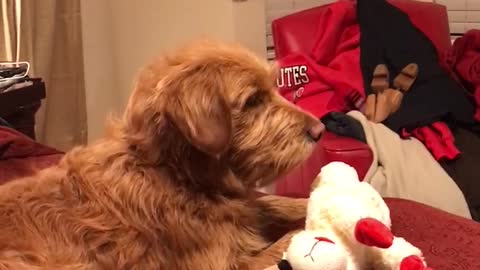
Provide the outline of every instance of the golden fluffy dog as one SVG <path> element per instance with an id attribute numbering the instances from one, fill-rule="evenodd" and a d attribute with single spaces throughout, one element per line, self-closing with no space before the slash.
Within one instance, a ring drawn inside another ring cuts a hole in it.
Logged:
<path id="1" fill-rule="evenodd" d="M 254 200 L 251 195 L 255 187 L 269 183 L 307 158 L 320 134 L 322 127 L 318 120 L 292 106 L 278 95 L 275 86 L 275 72 L 267 64 L 240 47 L 212 42 L 199 42 L 158 59 L 141 71 L 123 117 L 112 122 L 105 138 L 89 146 L 78 147 L 67 153 L 57 166 L 43 171 L 33 177 L 12 182 L 0 188 L 0 269 L 79 269 L 200 270 L 261 269 L 276 263 L 288 242 L 287 236 L 272 244 L 266 237 L 267 225 L 291 223 L 305 216 L 305 201 L 269 196 Z"/>

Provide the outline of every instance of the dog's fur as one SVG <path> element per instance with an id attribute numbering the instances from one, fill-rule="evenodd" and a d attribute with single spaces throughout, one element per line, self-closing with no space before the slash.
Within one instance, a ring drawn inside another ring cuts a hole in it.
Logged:
<path id="1" fill-rule="evenodd" d="M 158 59 L 141 71 L 123 117 L 112 122 L 105 138 L 89 146 L 77 147 L 65 155 L 58 166 L 44 170 L 34 177 L 13 181 L 0 188 L 0 269 L 91 269 L 194 270 L 261 269 L 277 262 L 288 242 L 288 236 L 273 244 L 265 237 L 266 225 L 290 223 L 305 216 L 305 201 L 269 196 L 254 200 L 250 197 L 255 186 L 267 184 L 304 160 L 311 152 L 315 142 L 306 134 L 308 129 L 318 124 L 318 120 L 292 106 L 278 95 L 275 88 L 275 71 L 247 51 L 239 47 L 212 42 L 197 42 L 165 57 Z"/>

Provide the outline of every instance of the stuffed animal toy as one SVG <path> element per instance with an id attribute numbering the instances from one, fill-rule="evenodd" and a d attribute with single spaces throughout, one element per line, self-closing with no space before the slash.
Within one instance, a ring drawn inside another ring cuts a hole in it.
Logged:
<path id="1" fill-rule="evenodd" d="M 323 167 L 314 185 L 308 204 L 305 229 L 294 236 L 281 262 L 275 267 L 270 269 L 291 270 L 363 270 L 371 269 L 378 270 L 423 270 L 432 269 L 427 267 L 420 250 L 402 238 L 394 236 L 390 231 L 391 223 L 389 209 L 380 195 L 367 183 L 359 181 L 357 173 L 353 167 L 341 162 L 333 162 Z"/>

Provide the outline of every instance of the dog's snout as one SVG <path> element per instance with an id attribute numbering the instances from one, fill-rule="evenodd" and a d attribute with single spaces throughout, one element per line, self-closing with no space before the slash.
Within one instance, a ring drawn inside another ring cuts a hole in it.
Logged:
<path id="1" fill-rule="evenodd" d="M 307 133 L 310 138 L 315 141 L 318 141 L 320 138 L 325 128 L 325 126 L 319 121 L 315 123 L 308 128 Z"/>

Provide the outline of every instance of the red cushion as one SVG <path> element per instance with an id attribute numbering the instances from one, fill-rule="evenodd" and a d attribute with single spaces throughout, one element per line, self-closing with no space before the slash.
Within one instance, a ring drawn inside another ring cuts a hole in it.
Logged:
<path id="1" fill-rule="evenodd" d="M 373 160 L 373 153 L 368 145 L 355 139 L 339 136 L 330 132 L 326 132 L 323 136 L 321 143 L 325 165 L 330 162 L 335 161 L 342 161 L 354 167 L 357 171 L 360 180 L 363 181 L 364 178 Z"/>
<path id="2" fill-rule="evenodd" d="M 418 203 L 406 200 L 389 198 L 385 200 L 391 211 L 392 225 L 392 231 L 396 236 L 403 237 L 422 250 L 429 266 L 435 270 L 469 270 L 480 269 L 480 224 L 474 221 L 450 214 L 446 212 Z"/>
<path id="3" fill-rule="evenodd" d="M 0 126 L 0 145 L 8 145 L 3 153 L 0 157 L 0 185 L 11 180 L 32 175 L 39 170 L 49 167 L 57 163 L 62 158 L 63 153 L 55 149 L 45 146 L 34 141 L 25 135 L 15 130 L 5 127 Z"/>
<path id="4" fill-rule="evenodd" d="M 373 158 L 373 154 L 370 148 L 366 144 L 354 139 L 349 138 L 336 135 L 330 132 L 325 132 L 309 159 L 287 175 L 279 179 L 275 187 L 275 194 L 294 197 L 303 197 L 305 198 L 309 196 L 311 183 L 319 173 L 321 168 L 330 162 L 335 161 L 342 161 L 352 166 L 357 170 L 360 180 L 364 178 L 371 164 Z"/>
<path id="5" fill-rule="evenodd" d="M 276 58 L 279 59 L 284 57 L 292 53 L 297 52 L 307 53 L 308 54 L 313 51 L 316 40 L 311 37 L 314 37 L 317 29 L 315 24 L 316 18 L 322 15 L 326 10 L 327 5 L 314 8 L 291 14 L 287 16 L 277 19 L 272 22 L 272 32 Z"/>

